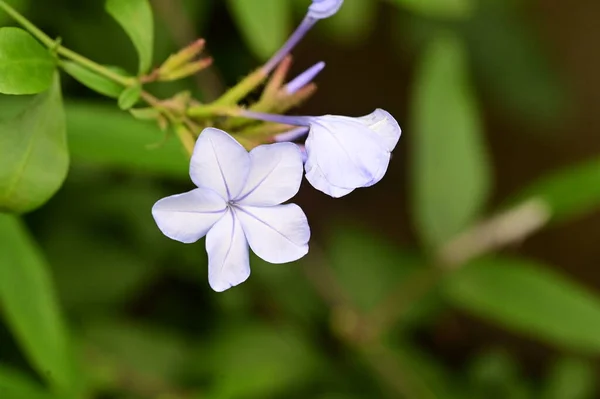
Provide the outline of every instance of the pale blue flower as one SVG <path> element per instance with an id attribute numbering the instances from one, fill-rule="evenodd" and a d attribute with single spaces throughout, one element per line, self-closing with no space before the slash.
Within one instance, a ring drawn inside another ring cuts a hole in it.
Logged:
<path id="1" fill-rule="evenodd" d="M 297 117 L 266 114 L 244 111 L 242 115 L 251 118 L 293 125 L 309 127 L 308 137 L 305 144 L 307 156 L 305 167 L 307 180 L 317 189 L 333 197 L 342 197 L 357 188 L 372 186 L 381 180 L 387 171 L 392 152 L 401 136 L 401 129 L 396 120 L 385 110 L 377 109 L 372 113 L 363 117 L 354 118 L 343 116 L 328 115 L 316 117 Z"/>
<path id="2" fill-rule="evenodd" d="M 343 4 L 343 0 L 313 0 L 309 7 L 306 15 L 298 27 L 285 43 L 262 68 L 263 72 L 266 74 L 270 73 L 293 49 L 316 23 L 318 20 L 327 18 L 333 15 L 340 9 Z"/>
<path id="3" fill-rule="evenodd" d="M 220 292 L 245 281 L 250 276 L 249 253 L 248 246 L 261 258 L 270 263 L 284 263 L 294 261 L 304 256 L 308 251 L 310 232 L 306 217 L 301 208 L 294 204 L 280 205 L 298 193 L 302 177 L 302 156 L 298 147 L 290 143 L 281 143 L 258 146 L 249 153 L 234 139 L 223 131 L 208 127 L 202 133 L 195 146 L 190 167 L 190 176 L 197 188 L 189 192 L 161 199 L 153 206 L 152 213 L 159 228 L 167 237 L 185 243 L 193 243 L 206 235 L 206 248 L 209 259 L 209 283 L 214 290 Z"/>

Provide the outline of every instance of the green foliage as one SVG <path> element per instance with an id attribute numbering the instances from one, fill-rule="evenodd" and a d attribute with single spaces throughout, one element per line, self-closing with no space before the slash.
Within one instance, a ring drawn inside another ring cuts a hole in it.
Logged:
<path id="1" fill-rule="evenodd" d="M 447 279 L 445 289 L 447 298 L 455 305 L 482 318 L 488 319 L 505 327 L 565 348 L 595 353 L 600 352 L 600 337 L 597 333 L 600 329 L 600 300 L 578 285 L 534 262 L 517 258 L 492 257 L 473 262 Z"/>
<path id="2" fill-rule="evenodd" d="M 470 87 L 464 50 L 460 42 L 452 36 L 440 36 L 426 49 L 419 66 L 413 96 L 413 113 L 412 122 L 413 138 L 412 173 L 414 219 L 421 238 L 428 247 L 437 247 L 469 225 L 479 214 L 487 198 L 491 184 L 490 166 L 482 139 L 482 130 L 476 100 Z"/>
<path id="3" fill-rule="evenodd" d="M 268 59 L 285 41 L 290 31 L 291 25 L 291 6 L 289 0 L 228 0 L 227 3 L 243 35 L 244 39 L 256 56 L 263 60 Z"/>
<path id="4" fill-rule="evenodd" d="M 61 64 L 62 69 L 71 76 L 84 85 L 93 90 L 99 93 L 112 98 L 119 98 L 123 91 L 123 87 L 117 83 L 95 73 L 84 67 L 83 67 L 76 63 L 71 61 L 63 61 Z"/>
<path id="5" fill-rule="evenodd" d="M 218 295 L 208 290 L 204 243 L 186 246 L 163 237 L 150 214 L 157 199 L 193 188 L 188 176 L 189 158 L 172 132 L 159 129 L 161 112 L 153 108 L 130 108 L 140 100 L 140 86 L 128 89 L 43 47 L 22 30 L 0 27 L 0 36 L 12 31 L 24 41 L 0 40 L 0 93 L 39 94 L 38 98 L 0 96 L 0 164 L 0 208 L 21 212 L 35 209 L 62 187 L 46 206 L 22 219 L 0 213 L 0 399 L 159 398 L 260 399 L 350 399 L 387 397 L 463 399 L 590 399 L 597 396 L 596 365 L 583 357 L 596 354 L 600 346 L 600 299 L 540 264 L 517 258 L 484 258 L 442 274 L 430 253 L 481 218 L 492 182 L 475 90 L 481 97 L 493 129 L 499 109 L 552 126 L 564 110 L 566 96 L 541 43 L 516 2 L 461 0 L 346 0 L 338 15 L 319 23 L 297 55 L 328 53 L 341 76 L 331 81 L 330 94 L 310 112 L 352 113 L 382 105 L 396 116 L 406 133 L 394 154 L 390 173 L 376 188 L 333 202 L 303 191 L 297 200 L 307 212 L 314 233 L 309 256 L 291 264 L 271 265 L 251 255 L 252 277 L 245 284 Z M 240 50 L 246 41 L 254 55 L 265 60 L 283 43 L 293 27 L 290 8 L 294 3 L 303 16 L 311 0 L 229 0 L 227 6 L 240 31 L 229 29 L 222 2 L 189 0 L 161 2 L 166 8 L 156 13 L 156 35 L 150 1 L 108 0 L 105 8 L 120 23 L 139 53 L 139 74 L 146 74 L 152 67 L 154 35 L 156 60 L 163 60 L 197 37 L 205 37 L 219 73 L 201 72 L 200 80 L 219 86 L 218 74 L 229 84 L 257 65 Z M 50 14 L 46 7 L 29 7 L 27 17 L 91 60 L 133 68 L 137 55 L 99 2 L 58 1 Z M 600 206 L 600 161 L 594 158 L 541 177 L 516 196 L 517 201 L 540 197 L 558 222 L 589 213 Z M 550 357 L 557 359 L 537 373 L 528 366 L 540 363 L 535 351 L 502 349 L 485 349 L 503 337 L 480 335 L 476 320 L 463 321 L 444 309 L 450 305 L 538 341 L 554 344 Z M 62 69 L 84 86 L 115 100 L 112 104 L 88 100 L 89 93 L 71 80 L 66 81 L 66 122 L 62 114 L 58 84 L 49 89 L 58 56 Z M 6 69 L 1 58 L 8 48 L 11 63 L 30 47 L 47 61 Z M 192 88 L 184 81 L 166 85 L 144 83 L 144 89 L 161 99 Z M 387 85 L 363 96 L 353 83 L 380 73 Z M 388 47 L 390 30 L 422 51 L 415 66 L 402 41 L 397 51 Z M 403 160 L 407 143 L 413 146 L 407 155 L 411 162 L 412 184 L 404 191 Z M 338 44 L 365 45 L 365 53 L 336 49 L 319 41 L 332 39 Z M 522 181 L 507 181 L 513 170 L 500 170 L 500 193 Z M 72 164 L 69 179 L 61 186 L 68 162 L 64 133 L 66 123 Z M 594 263 L 581 252 L 565 254 L 574 264 Z M 20 196 L 3 196 L 6 181 L 15 181 Z M 421 248 L 414 246 L 407 215 L 414 219 Z M 586 72 L 576 62 L 571 53 L 565 71 Z M 53 148 L 60 156 L 58 162 L 35 152 Z M 368 216 L 369 229 L 355 227 L 349 221 Z M 119 69 L 107 67 L 132 83 L 137 79 Z M 302 57 L 293 67 L 299 69 L 315 60 Z M 376 67 L 362 57 L 379 52 Z M 404 195 L 414 195 L 410 210 L 404 209 Z M 498 164 L 506 168 L 504 150 L 500 144 Z M 381 331 L 378 316 L 392 310 Z M 27 8 L 27 0 L 10 0 L 12 6 Z M 49 77 L 43 87 L 42 76 L 31 69 L 40 67 Z M 22 174 L 12 167 L 18 156 L 24 166 Z M 412 111 L 411 125 L 402 120 L 405 109 Z M 414 87 L 406 104 L 406 83 Z M 570 357 L 564 350 L 581 352 L 582 357 Z M 539 248 L 548 243 L 543 236 L 533 247 Z M 71 345 L 79 361 L 73 368 Z M 383 209 L 373 209 L 374 195 Z M 527 253 L 529 245 L 512 250 Z"/>
<path id="6" fill-rule="evenodd" d="M 156 126 L 148 122 L 139 121 L 111 106 L 79 101 L 67 104 L 67 121 L 71 152 L 75 160 L 131 171 L 141 171 L 175 177 L 189 182 L 189 167 L 180 143 L 173 137 L 169 136 L 165 139 L 164 134 Z"/>
<path id="7" fill-rule="evenodd" d="M 106 10 L 123 28 L 133 43 L 137 51 L 139 58 L 139 73 L 146 73 L 150 68 L 153 62 L 154 28 L 153 13 L 148 0 L 107 0 L 105 4 Z"/>
<path id="8" fill-rule="evenodd" d="M 45 391 L 39 384 L 16 370 L 0 365 L 0 392 L 3 398 L 10 399 L 62 399 Z"/>
<path id="9" fill-rule="evenodd" d="M 597 391 L 598 385 L 596 377 L 596 371 L 592 362 L 580 358 L 570 357 L 562 357 L 552 363 L 547 377 L 547 381 L 541 396 L 544 399 L 589 399 L 597 397 Z"/>
<path id="10" fill-rule="evenodd" d="M 31 211 L 42 205 L 55 194 L 62 184 L 67 174 L 69 163 L 66 135 L 66 127 L 59 79 L 57 74 L 53 85 L 48 91 L 37 96 L 27 108 L 16 117 L 0 122 L 0 210 L 22 213 Z"/>
<path id="11" fill-rule="evenodd" d="M 425 15 L 429 17 L 453 18 L 466 18 L 471 14 L 475 5 L 475 0 L 391 0 L 396 4 L 413 12 Z"/>
<path id="12" fill-rule="evenodd" d="M 15 216 L 0 214 L 0 301 L 5 319 L 31 363 L 43 378 L 55 387 L 65 390 L 72 390 L 75 385 L 73 368 L 66 328 L 57 301 L 48 265 L 22 222 Z"/>
<path id="13" fill-rule="evenodd" d="M 55 61 L 51 54 L 27 32 L 18 28 L 6 27 L 0 29 L 0 93 L 21 95 L 26 94 L 35 94 L 47 90 L 52 84 L 55 68 Z"/>
<path id="14" fill-rule="evenodd" d="M 124 90 L 121 94 L 118 99 L 118 106 L 123 110 L 127 110 L 133 107 L 140 99 L 142 91 L 142 87 L 139 85 L 135 85 Z"/>
<path id="15" fill-rule="evenodd" d="M 108 365 L 112 369 L 117 371 L 121 368 L 135 370 L 146 378 L 165 380 L 173 379 L 176 373 L 185 365 L 186 355 L 186 342 L 177 334 L 161 327 L 113 320 L 100 320 L 89 321 L 82 332 L 87 348 L 98 356 L 98 366 Z M 118 373 L 114 377 L 118 378 Z"/>
<path id="16" fill-rule="evenodd" d="M 215 378 L 216 383 L 212 390 L 211 397 L 218 398 L 259 398 L 272 397 L 283 392 L 291 392 L 309 382 L 314 378 L 317 371 L 320 359 L 303 336 L 296 331 L 283 327 L 276 327 L 256 324 L 258 325 L 229 326 L 225 331 L 220 331 L 214 341 L 214 345 L 208 355 L 208 361 L 211 366 L 209 371 Z M 268 347 L 268 352 L 262 349 Z"/>
<path id="17" fill-rule="evenodd" d="M 477 355 L 472 359 L 468 369 L 469 389 L 473 398 L 490 399 L 495 398 L 499 399 L 506 398 L 513 398 L 518 399 L 533 398 L 532 390 L 528 385 L 522 374 L 517 359 L 505 350 L 498 348 L 483 352 Z"/>
<path id="18" fill-rule="evenodd" d="M 477 10 L 473 18 L 468 19 L 460 29 L 464 34 L 471 57 L 474 73 L 484 87 L 493 95 L 498 106 L 521 117 L 524 121 L 540 124 L 546 128 L 553 128 L 565 115 L 567 100 L 567 93 L 556 71 L 552 68 L 544 51 L 544 47 L 532 28 L 522 21 L 518 8 L 513 2 L 489 0 L 481 0 L 478 5 Z"/>
<path id="19" fill-rule="evenodd" d="M 7 2 L 14 8 L 21 12 L 22 12 L 27 9 L 30 5 L 30 0 L 11 0 Z M 4 25 L 9 22 L 11 21 L 9 16 L 3 12 L 0 12 L 0 25 Z"/>
<path id="20" fill-rule="evenodd" d="M 590 212 L 600 207 L 600 159 L 593 159 L 588 161 L 568 166 L 553 173 L 549 173 L 531 184 L 515 196 L 519 199 L 532 198 L 541 198 L 550 208 L 555 221 L 564 221 Z"/>

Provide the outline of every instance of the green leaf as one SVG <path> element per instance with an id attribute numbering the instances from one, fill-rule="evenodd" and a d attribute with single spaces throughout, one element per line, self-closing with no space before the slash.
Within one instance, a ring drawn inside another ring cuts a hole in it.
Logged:
<path id="1" fill-rule="evenodd" d="M 0 301 L 6 321 L 34 368 L 52 385 L 66 390 L 73 386 L 73 371 L 66 329 L 57 301 L 48 266 L 38 248 L 20 219 L 13 215 L 0 214 Z"/>
<path id="2" fill-rule="evenodd" d="M 10 27 L 0 28 L 0 93 L 21 95 L 26 94 L 35 94 L 47 90 L 52 84 L 55 68 L 55 61 L 48 51 L 28 33 L 22 29 Z"/>
<path id="3" fill-rule="evenodd" d="M 392 2 L 403 8 L 405 8 L 413 12 L 421 14 L 428 17 L 454 18 L 465 18 L 472 14 L 474 7 L 474 0 L 392 0 Z"/>
<path id="4" fill-rule="evenodd" d="M 412 163 L 412 180 L 414 196 L 412 205 L 416 225 L 421 238 L 428 247 L 438 247 L 465 228 L 477 218 L 488 196 L 491 182 L 489 161 L 482 137 L 482 131 L 477 103 L 469 83 L 465 51 L 460 42 L 452 36 L 439 36 L 426 50 L 417 73 L 413 98 L 413 124 L 414 152 Z"/>
<path id="5" fill-rule="evenodd" d="M 265 60 L 272 56 L 285 41 L 290 31 L 291 23 L 291 5 L 289 0 L 228 0 L 228 4 L 234 19 L 242 33 L 244 39 L 254 54 L 262 60 Z"/>
<path id="6" fill-rule="evenodd" d="M 156 125 L 134 119 L 129 115 L 121 112 L 113 106 L 108 106 L 95 103 L 78 102 L 67 104 L 67 121 L 71 151 L 73 158 L 81 162 L 94 163 L 130 171 L 155 173 L 170 176 L 189 181 L 189 159 L 178 140 L 173 136 L 164 142 L 164 135 Z M 157 148 L 148 148 L 153 145 Z"/>
<path id="7" fill-rule="evenodd" d="M 596 397 L 597 387 L 596 371 L 593 363 L 583 359 L 572 357 L 565 357 L 559 359 L 553 363 L 547 377 L 547 381 L 541 396 L 544 399 L 591 399 Z"/>
<path id="8" fill-rule="evenodd" d="M 600 353 L 600 300 L 582 287 L 545 267 L 528 260 L 515 258 L 498 257 L 476 260 L 447 279 L 445 288 L 446 296 L 454 305 L 474 314 L 516 331 L 565 348 Z"/>
<path id="9" fill-rule="evenodd" d="M 74 62 L 68 61 L 61 62 L 62 69 L 82 84 L 99 93 L 112 98 L 118 98 L 124 90 L 123 86 L 92 71 Z"/>
<path id="10" fill-rule="evenodd" d="M 54 84 L 48 91 L 37 96 L 29 106 L 16 117 L 0 122 L 0 210 L 21 213 L 31 211 L 41 206 L 52 197 L 61 186 L 67 174 L 69 165 L 69 156 L 67 148 L 66 129 L 59 78 L 57 73 Z"/>
<path id="11" fill-rule="evenodd" d="M 152 9 L 148 0 L 107 0 L 105 4 L 106 10 L 123 28 L 132 41 L 138 53 L 139 59 L 139 74 L 147 72 L 151 67 L 153 58 L 154 30 L 154 25 Z"/>
<path id="12" fill-rule="evenodd" d="M 13 369 L 0 365 L 0 393 L 2 398 L 11 399 L 59 399 L 47 392 L 37 383 L 25 375 Z"/>
<path id="13" fill-rule="evenodd" d="M 176 138 L 170 137 L 165 141 L 165 134 L 154 124 L 137 120 L 110 105 L 102 103 L 77 100 L 79 101 L 67 103 L 66 107 L 68 136 L 71 155 L 75 161 L 120 169 L 126 171 L 152 173 L 189 181 L 189 158 Z M 25 101 L 17 101 L 12 97 L 0 97 L 0 117 L 11 117 L 18 114 L 19 110 L 25 105 Z"/>
<path id="14" fill-rule="evenodd" d="M 118 103 L 119 107 L 123 110 L 127 110 L 134 106 L 139 100 L 142 92 L 142 87 L 139 85 L 135 85 L 124 90 L 121 94 L 118 99 Z"/>
<path id="15" fill-rule="evenodd" d="M 598 158 L 567 167 L 556 172 L 548 174 L 530 185 L 514 197 L 519 200 L 531 198 L 541 198 L 550 208 L 554 221 L 564 221 L 590 212 L 600 207 L 600 158 Z"/>

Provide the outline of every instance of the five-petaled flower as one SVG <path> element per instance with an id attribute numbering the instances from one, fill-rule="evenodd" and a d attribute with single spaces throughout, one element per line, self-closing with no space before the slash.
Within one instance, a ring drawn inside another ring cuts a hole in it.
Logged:
<path id="1" fill-rule="evenodd" d="M 196 143 L 190 166 L 190 176 L 197 188 L 189 192 L 161 199 L 153 206 L 152 213 L 159 228 L 169 238 L 185 243 L 193 243 L 206 235 L 206 248 L 209 259 L 209 283 L 214 290 L 220 292 L 245 281 L 250 274 L 248 245 L 260 257 L 270 263 L 285 263 L 299 259 L 307 253 L 310 231 L 306 217 L 301 208 L 294 204 L 279 205 L 298 193 L 302 177 L 302 160 L 300 151 L 296 145 L 289 143 L 280 143 L 258 146 L 249 153 L 234 139 L 222 130 L 206 128 Z"/>

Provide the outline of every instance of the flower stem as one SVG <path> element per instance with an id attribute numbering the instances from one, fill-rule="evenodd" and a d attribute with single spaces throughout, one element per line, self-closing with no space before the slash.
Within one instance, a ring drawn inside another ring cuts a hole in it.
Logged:
<path id="1" fill-rule="evenodd" d="M 37 27 L 21 14 L 4 1 L 0 0 L 0 8 L 2 9 L 17 22 L 21 25 L 30 33 L 47 47 L 55 50 L 58 54 L 79 64 L 97 73 L 126 87 L 132 86 L 135 82 L 134 78 L 125 77 L 118 74 L 103 66 L 60 45 L 54 40 Z"/>

